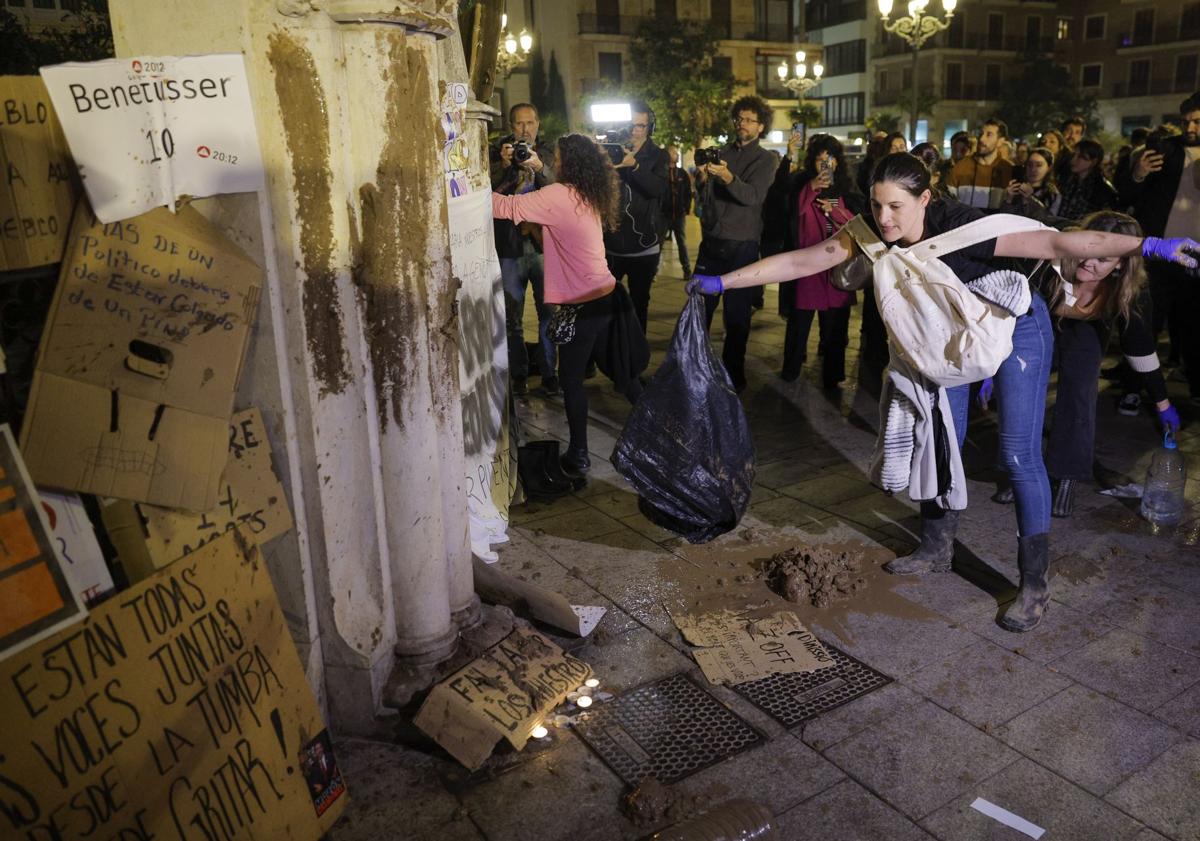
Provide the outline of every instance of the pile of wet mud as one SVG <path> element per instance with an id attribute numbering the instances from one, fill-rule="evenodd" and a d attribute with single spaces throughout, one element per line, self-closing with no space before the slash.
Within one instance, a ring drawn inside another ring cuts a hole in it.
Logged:
<path id="1" fill-rule="evenodd" d="M 758 574 L 771 590 L 791 602 L 822 608 L 834 602 L 849 599 L 868 585 L 862 574 L 862 554 L 826 546 L 794 546 L 779 552 L 762 562 Z"/>

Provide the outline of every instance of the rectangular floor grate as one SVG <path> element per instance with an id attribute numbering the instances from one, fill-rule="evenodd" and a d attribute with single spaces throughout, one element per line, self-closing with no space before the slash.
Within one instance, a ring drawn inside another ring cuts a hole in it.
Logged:
<path id="1" fill-rule="evenodd" d="M 733 687 L 741 695 L 785 726 L 790 728 L 865 695 L 890 683 L 892 679 L 824 641 L 823 646 L 835 658 L 836 666 L 813 672 L 774 675 Z"/>
<path id="2" fill-rule="evenodd" d="M 665 784 L 672 783 L 712 765 L 734 754 L 764 742 L 762 735 L 683 673 L 624 692 L 608 703 L 589 710 L 588 719 L 577 723 L 574 730 L 606 764 L 627 783 L 634 785 L 651 776 Z"/>

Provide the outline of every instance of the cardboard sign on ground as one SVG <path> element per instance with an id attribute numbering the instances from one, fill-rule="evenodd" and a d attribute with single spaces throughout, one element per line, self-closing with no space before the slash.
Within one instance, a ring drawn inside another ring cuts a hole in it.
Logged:
<path id="1" fill-rule="evenodd" d="M 732 611 L 695 616 L 684 614 L 672 615 L 672 619 L 688 642 L 699 647 L 692 653 L 708 680 L 715 684 L 737 685 L 772 675 L 812 671 L 833 666 L 835 662 L 817 638 L 803 626 L 793 613 L 783 611 L 764 618 L 749 620 Z"/>
<path id="2" fill-rule="evenodd" d="M 60 279 L 41 344 L 20 445 L 32 476 L 39 484 L 195 511 L 206 511 L 216 504 L 228 446 L 228 428 L 234 396 L 259 298 L 261 270 L 193 208 L 183 207 L 176 216 L 163 208 L 123 222 L 100 224 L 81 200 L 72 225 Z"/>
<path id="3" fill-rule="evenodd" d="M 550 711 L 594 674 L 589 665 L 562 651 L 543 636 L 533 631 L 517 628 L 506 638 L 434 688 L 417 713 L 414 723 L 470 770 L 477 768 L 486 760 L 499 740 L 504 737 L 517 751 L 524 747 L 532 731 Z"/>
<path id="4" fill-rule="evenodd" d="M 39 489 L 39 493 L 52 533 L 72 586 L 83 602 L 89 606 L 113 590 L 114 583 L 100 548 L 93 525 L 79 496 L 73 493 L 60 493 Z"/>
<path id="5" fill-rule="evenodd" d="M 67 145 L 44 83 L 39 76 L 0 76 L 0 272 L 34 267 L 61 261 L 73 209 L 78 193 L 78 181 Z"/>
<path id="6" fill-rule="evenodd" d="M 86 611 L 57 552 L 45 511 L 25 468 L 8 424 L 0 427 L 0 660 L 82 619 Z"/>
<path id="7" fill-rule="evenodd" d="M 137 581 L 192 552 L 237 526 L 246 537 L 261 545 L 291 529 L 293 522 L 283 489 L 272 467 L 271 448 L 259 409 L 253 408 L 234 415 L 229 426 L 229 450 L 216 507 L 206 512 L 198 514 L 123 500 L 111 500 L 101 509 L 105 526 L 126 570 Z"/>
<path id="8" fill-rule="evenodd" d="M 84 186 L 98 217 L 107 223 L 125 219 L 165 205 L 173 207 L 177 197 L 256 191 L 262 184 L 263 172 L 243 55 L 238 53 L 194 56 L 144 56 L 47 66 L 40 69 L 85 182 Z"/>
<path id="9" fill-rule="evenodd" d="M 86 621 L 0 663 L 0 749 L 5 796 L 4 837 L 128 839 L 320 839 L 347 804 L 346 787 L 259 550 L 233 532 L 95 609 Z"/>

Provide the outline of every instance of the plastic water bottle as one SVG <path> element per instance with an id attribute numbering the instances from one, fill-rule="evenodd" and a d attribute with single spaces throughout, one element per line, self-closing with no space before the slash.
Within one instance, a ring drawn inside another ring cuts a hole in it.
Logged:
<path id="1" fill-rule="evenodd" d="M 736 799 L 728 802 L 696 817 L 654 835 L 652 841 L 776 841 L 779 837 L 771 812 L 760 804 L 744 799 Z"/>
<path id="2" fill-rule="evenodd" d="M 1172 433 L 1169 429 L 1164 435 L 1163 448 L 1155 452 L 1147 472 L 1140 509 L 1143 517 L 1152 524 L 1166 526 L 1178 524 L 1185 506 L 1184 495 L 1186 480 L 1186 468 L 1183 456 L 1178 450 Z"/>

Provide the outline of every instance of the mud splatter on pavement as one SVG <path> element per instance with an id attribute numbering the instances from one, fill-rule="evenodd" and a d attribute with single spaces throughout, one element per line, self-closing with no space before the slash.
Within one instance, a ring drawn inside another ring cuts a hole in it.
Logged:
<path id="1" fill-rule="evenodd" d="M 773 555 L 761 566 L 758 575 L 774 592 L 795 603 L 811 603 L 814 607 L 825 608 L 834 601 L 846 600 L 867 587 L 866 579 L 861 575 L 863 556 L 861 552 L 843 551 L 820 545 L 814 546 L 795 546 Z"/>

